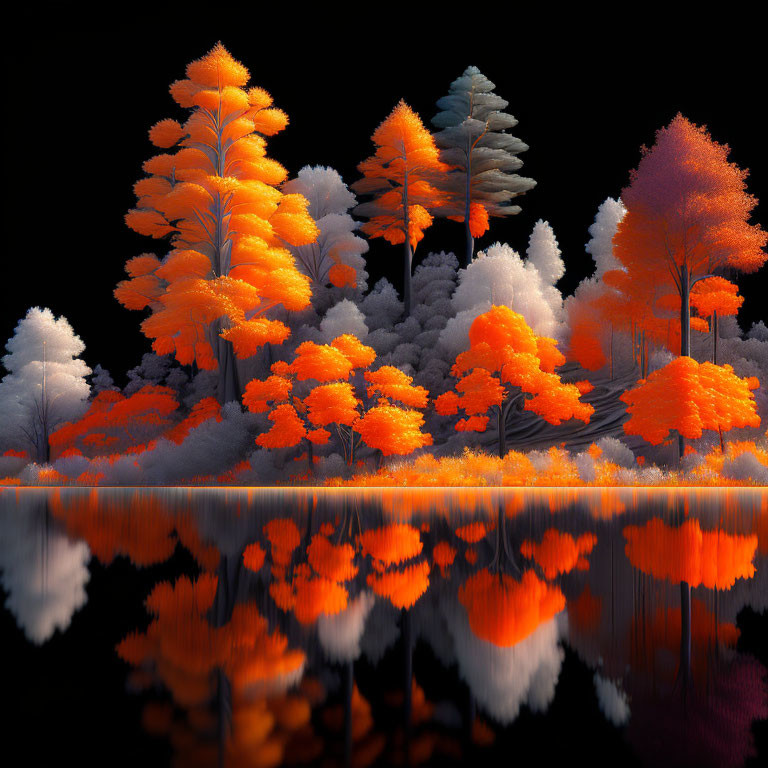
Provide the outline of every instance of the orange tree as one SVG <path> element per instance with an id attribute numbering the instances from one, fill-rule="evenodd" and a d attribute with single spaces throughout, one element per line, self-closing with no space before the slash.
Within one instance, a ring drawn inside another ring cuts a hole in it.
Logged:
<path id="1" fill-rule="evenodd" d="M 98 393 L 81 419 L 61 425 L 50 437 L 50 445 L 58 455 L 64 452 L 94 456 L 114 454 L 122 450 L 142 450 L 146 442 L 156 437 L 171 424 L 170 418 L 179 407 L 174 391 L 166 386 L 146 385 L 128 397 L 115 390 L 106 390 Z"/>
<path id="2" fill-rule="evenodd" d="M 192 111 L 184 124 L 166 118 L 150 129 L 150 141 L 159 148 L 179 147 L 175 152 L 159 154 L 143 164 L 147 176 L 136 183 L 137 206 L 125 218 L 130 229 L 157 239 L 169 236 L 172 250 L 161 260 L 148 253 L 131 259 L 125 264 L 129 279 L 120 283 L 114 294 L 127 309 L 151 308 L 151 314 L 141 325 L 157 354 L 174 354 L 179 362 L 219 371 L 219 398 L 222 403 L 241 397 L 235 359 L 253 355 L 264 343 L 281 343 L 290 333 L 286 325 L 269 317 L 269 309 L 281 304 L 286 310 L 301 310 L 310 304 L 310 280 L 299 272 L 285 244 L 302 245 L 315 241 L 318 231 L 307 211 L 307 200 L 299 194 L 284 194 L 277 188 L 287 177 L 286 169 L 266 156 L 265 139 L 286 127 L 287 115 L 271 107 L 272 97 L 261 88 L 247 88 L 249 72 L 219 44 L 204 57 L 187 65 L 187 78 L 171 85 L 171 94 L 180 106 Z"/>
<path id="3" fill-rule="evenodd" d="M 489 420 L 488 411 L 492 409 L 497 415 L 499 456 L 506 455 L 505 427 L 507 416 L 512 405 L 523 401 L 524 409 L 534 412 L 553 425 L 574 417 L 588 423 L 594 410 L 592 406 L 579 400 L 582 391 L 588 391 L 588 384 L 564 384 L 553 370 L 565 361 L 553 339 L 536 336 L 521 315 L 504 306 L 495 306 L 474 320 L 469 332 L 470 348 L 457 356 L 451 373 L 459 379 L 455 390 L 439 396 L 435 402 L 436 411 L 442 415 L 456 415 L 461 408 L 468 418 L 459 420 L 455 426 L 458 431 L 485 431 Z"/>
<path id="4" fill-rule="evenodd" d="M 701 318 L 711 318 L 711 331 L 713 339 L 713 353 L 712 362 L 717 366 L 718 336 L 718 321 L 719 317 L 736 315 L 744 300 L 738 293 L 738 286 L 722 277 L 711 277 L 698 282 L 691 291 L 691 303 Z"/>
<path id="5" fill-rule="evenodd" d="M 661 287 L 666 286 L 660 293 L 677 293 L 680 298 L 680 355 L 690 356 L 690 297 L 693 286 L 717 270 L 731 269 L 749 273 L 758 270 L 765 262 L 766 233 L 757 225 L 748 222 L 757 200 L 745 191 L 747 173 L 728 161 L 729 148 L 713 141 L 704 127 L 697 126 L 678 113 L 668 126 L 658 131 L 653 148 L 644 148 L 642 158 L 621 198 L 628 210 L 614 237 L 614 254 L 623 266 L 636 291 L 643 295 L 650 295 Z"/>
<path id="6" fill-rule="evenodd" d="M 679 357 L 660 369 L 651 373 L 647 380 L 640 380 L 637 387 L 622 393 L 621 398 L 628 406 L 630 417 L 624 424 L 624 433 L 639 436 L 655 446 L 666 439 L 674 429 L 683 438 L 696 439 L 701 437 L 703 430 L 713 430 L 718 432 L 722 449 L 723 445 L 722 432 L 737 427 L 758 427 L 760 423 L 753 392 L 760 385 L 755 377 L 738 378 L 730 365 L 719 366 L 706 362 L 701 364 L 689 357 Z"/>
<path id="7" fill-rule="evenodd" d="M 272 375 L 263 380 L 253 380 L 246 386 L 243 402 L 253 412 L 270 412 L 268 418 L 274 423 L 271 429 L 256 438 L 257 445 L 268 448 L 289 448 L 306 439 L 311 469 L 313 446 L 327 443 L 332 435 L 327 427 L 334 426 L 348 462 L 353 463 L 356 445 L 361 441 L 385 455 L 410 453 L 418 447 L 431 444 L 431 436 L 420 431 L 424 421 L 420 410 L 428 404 L 428 393 L 423 387 L 413 386 L 411 377 L 393 366 L 384 366 L 374 371 L 367 370 L 375 360 L 375 351 L 350 334 L 336 337 L 330 344 L 319 344 L 309 341 L 300 344 L 291 363 L 280 361 L 272 365 Z M 369 403 L 378 395 L 376 402 L 367 408 L 350 378 L 363 371 L 362 381 L 367 383 L 365 395 Z M 310 392 L 304 397 L 294 396 L 295 382 L 306 382 Z"/>
<path id="8" fill-rule="evenodd" d="M 413 252 L 425 229 L 431 225 L 433 220 L 429 210 L 438 206 L 442 198 L 434 182 L 447 167 L 438 160 L 439 154 L 433 138 L 418 115 L 402 100 L 375 131 L 372 139 L 377 148 L 375 154 L 358 165 L 358 169 L 365 177 L 351 186 L 356 192 L 373 196 L 372 200 L 356 207 L 355 213 L 369 219 L 360 229 L 370 237 L 383 237 L 392 244 L 404 243 L 404 302 L 406 317 L 411 313 L 411 279 Z"/>

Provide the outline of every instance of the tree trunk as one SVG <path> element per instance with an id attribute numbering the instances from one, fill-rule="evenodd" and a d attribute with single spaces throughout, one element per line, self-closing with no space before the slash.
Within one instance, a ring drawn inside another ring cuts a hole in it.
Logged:
<path id="1" fill-rule="evenodd" d="M 690 276 L 687 265 L 683 265 L 680 271 L 681 312 L 680 316 L 681 332 L 681 356 L 690 356 Z M 685 439 L 683 435 L 678 432 L 678 443 L 679 459 L 682 460 L 685 448 Z"/>
<path id="2" fill-rule="evenodd" d="M 692 643 L 691 632 L 691 590 L 690 585 L 686 582 L 681 582 L 680 588 L 681 592 L 681 636 L 680 659 L 680 675 L 682 679 L 684 695 L 687 691 L 690 682 L 691 674 L 691 647 Z"/>
<path id="3" fill-rule="evenodd" d="M 404 305 L 404 314 L 405 318 L 409 317 L 411 313 L 411 278 L 412 256 L 412 252 L 408 235 L 404 243 L 404 287 L 403 291 Z"/>
<path id="4" fill-rule="evenodd" d="M 218 336 L 222 326 L 217 322 L 217 337 L 215 350 L 218 363 L 218 398 L 221 405 L 233 401 L 240 402 L 241 394 L 237 364 L 232 343 Z"/>
<path id="5" fill-rule="evenodd" d="M 506 440 L 504 410 L 501 404 L 498 408 L 498 443 L 499 457 L 503 459 L 506 454 Z"/>
<path id="6" fill-rule="evenodd" d="M 404 263 L 403 267 L 404 283 L 403 291 L 404 309 L 404 314 L 405 318 L 409 318 L 411 311 L 411 275 L 413 255 L 410 240 L 410 226 L 409 213 L 408 190 L 408 174 L 406 169 L 404 181 L 403 195 L 404 227 Z"/>
<path id="7" fill-rule="evenodd" d="M 713 313 L 712 329 L 713 335 L 713 364 L 716 365 L 718 364 L 718 338 L 719 332 L 718 315 L 716 310 Z"/>
<path id="8" fill-rule="evenodd" d="M 614 375 L 614 353 L 613 349 L 614 337 L 614 329 L 613 324 L 611 324 L 610 343 L 610 380 L 613 381 Z"/>
<path id="9" fill-rule="evenodd" d="M 468 154 L 467 164 L 465 202 L 465 218 L 464 216 L 466 238 L 464 267 L 468 267 L 472 260 L 474 252 L 474 239 L 471 234 L 470 221 L 471 195 L 471 171 L 469 166 L 470 162 Z"/>

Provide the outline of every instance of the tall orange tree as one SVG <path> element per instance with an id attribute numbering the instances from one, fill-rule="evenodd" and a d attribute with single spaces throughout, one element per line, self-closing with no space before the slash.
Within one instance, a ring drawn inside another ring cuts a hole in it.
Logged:
<path id="1" fill-rule="evenodd" d="M 680 355 L 690 356 L 690 296 L 693 285 L 717 271 L 732 270 L 749 273 L 761 268 L 768 256 L 763 249 L 767 240 L 766 232 L 748 220 L 758 200 L 746 192 L 746 172 L 728 160 L 729 148 L 714 141 L 704 127 L 696 126 L 679 113 L 668 126 L 659 130 L 653 148 L 643 148 L 643 155 L 637 169 L 632 172 L 630 185 L 622 191 L 621 198 L 628 210 L 614 237 L 614 252 L 634 284 L 649 290 L 665 285 L 680 295 Z"/>
<path id="2" fill-rule="evenodd" d="M 495 412 L 497 420 L 499 457 L 506 455 L 506 419 L 512 406 L 522 401 L 524 410 L 532 411 L 554 425 L 574 417 L 588 423 L 594 411 L 592 406 L 579 400 L 581 395 L 592 387 L 587 384 L 564 384 L 553 370 L 566 361 L 553 339 L 536 336 L 521 315 L 504 306 L 495 306 L 474 320 L 469 332 L 470 348 L 457 356 L 451 373 L 459 379 L 455 390 L 440 395 L 435 402 L 436 411 L 442 415 L 456 415 L 461 408 L 468 418 L 459 420 L 455 426 L 456 431 L 485 431 L 489 420 L 488 411 Z"/>
<path id="3" fill-rule="evenodd" d="M 371 137 L 377 148 L 375 154 L 358 165 L 358 169 L 365 177 L 351 186 L 357 193 L 372 195 L 373 199 L 356 207 L 355 213 L 369 219 L 361 228 L 369 237 L 383 237 L 392 244 L 404 243 L 404 302 L 406 317 L 411 313 L 411 283 L 413 252 L 425 229 L 431 225 L 433 220 L 429 211 L 439 205 L 442 198 L 435 182 L 448 167 L 440 162 L 439 153 L 432 136 L 419 117 L 404 101 L 400 101 L 393 111 L 379 126 Z"/>
<path id="4" fill-rule="evenodd" d="M 287 126 L 287 115 L 271 106 L 273 98 L 261 88 L 247 88 L 250 73 L 218 43 L 206 56 L 188 65 L 185 78 L 171 85 L 171 96 L 190 113 L 184 124 L 168 118 L 154 125 L 148 135 L 155 146 L 176 151 L 157 155 L 143 164 L 147 176 L 136 183 L 137 206 L 126 215 L 126 224 L 141 234 L 170 240 L 172 250 L 161 260 L 149 253 L 130 259 L 125 266 L 130 279 L 120 283 L 114 294 L 126 308 L 152 310 L 141 326 L 158 354 L 174 354 L 179 362 L 219 371 L 219 398 L 222 403 L 241 397 L 235 358 L 251 357 L 264 343 L 281 343 L 289 334 L 288 326 L 268 315 L 279 304 L 288 310 L 301 310 L 310 304 L 310 280 L 299 272 L 285 244 L 302 245 L 315 241 L 318 231 L 307 210 L 307 200 L 300 194 L 284 194 L 277 188 L 287 177 L 286 169 L 266 156 L 266 136 L 272 136 Z"/>

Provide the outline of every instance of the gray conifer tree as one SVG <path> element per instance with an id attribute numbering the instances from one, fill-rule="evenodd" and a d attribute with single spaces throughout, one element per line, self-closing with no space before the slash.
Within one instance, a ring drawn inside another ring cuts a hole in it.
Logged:
<path id="1" fill-rule="evenodd" d="M 506 131 L 516 126 L 518 121 L 510 114 L 503 111 L 509 103 L 493 92 L 495 85 L 475 67 L 470 66 L 450 86 L 448 95 L 438 100 L 437 105 L 440 110 L 431 121 L 439 130 L 435 135 L 436 144 L 441 149 L 440 160 L 456 168 L 444 176 L 444 190 L 450 195 L 450 202 L 436 212 L 440 215 L 464 218 L 466 234 L 465 267 L 472 261 L 474 250 L 474 239 L 470 230 L 470 208 L 472 203 L 483 205 L 489 217 L 517 214 L 522 209 L 510 201 L 536 186 L 536 181 L 517 175 L 523 162 L 516 156 L 529 148 L 526 144 Z"/>

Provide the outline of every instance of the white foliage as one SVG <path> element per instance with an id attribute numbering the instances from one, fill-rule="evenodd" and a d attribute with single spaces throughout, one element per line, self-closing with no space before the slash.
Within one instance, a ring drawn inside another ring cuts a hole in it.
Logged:
<path id="1" fill-rule="evenodd" d="M 363 254 L 369 250 L 368 242 L 354 233 L 359 224 L 347 213 L 356 203 L 356 197 L 348 188 L 337 171 L 329 167 L 315 166 L 304 166 L 296 178 L 284 183 L 283 191 L 289 194 L 302 194 L 309 202 L 309 212 L 321 231 L 315 243 L 302 246 L 289 246 L 297 260 L 298 267 L 319 286 L 325 286 L 328 281 L 328 273 L 336 258 L 347 265 L 355 268 L 357 275 L 357 288 L 363 292 L 367 287 L 367 276 Z"/>
<path id="2" fill-rule="evenodd" d="M 254 419 L 251 414 L 244 413 L 238 403 L 228 403 L 221 409 L 222 420 L 209 419 L 190 431 L 183 443 L 179 445 L 167 440 L 159 440 L 155 448 L 140 454 L 135 459 L 144 483 L 153 484 L 170 484 L 199 476 L 224 472 L 237 464 L 252 444 L 252 426 Z"/>
<path id="3" fill-rule="evenodd" d="M 722 472 L 723 476 L 731 479 L 745 481 L 751 481 L 759 485 L 768 485 L 768 468 L 762 464 L 752 452 L 747 451 L 734 458 L 725 461 L 723 467 Z"/>
<path id="4" fill-rule="evenodd" d="M 493 305 L 504 305 L 523 315 L 527 323 L 537 335 L 557 337 L 560 331 L 556 309 L 560 298 L 555 300 L 548 284 L 534 265 L 523 261 L 517 252 L 505 244 L 496 243 L 484 252 L 479 253 L 469 266 L 458 273 L 459 284 L 452 298 L 452 304 L 457 317 L 450 319 L 440 336 L 440 346 L 454 356 L 469 347 L 468 330 L 475 318 L 489 309 Z"/>
<path id="5" fill-rule="evenodd" d="M 527 704 L 533 711 L 542 712 L 546 710 L 553 698 L 564 655 L 559 643 L 565 623 L 563 613 L 539 625 L 535 631 L 513 646 L 500 647 L 479 638 L 472 632 L 464 609 L 454 603 L 446 603 L 443 607 L 449 629 L 453 638 L 460 675 L 468 684 L 479 705 L 503 725 L 515 720 L 522 705 Z"/>
<path id="6" fill-rule="evenodd" d="M 0 566 L 3 588 L 8 594 L 6 605 L 29 640 L 39 645 L 47 641 L 57 629 L 64 631 L 70 624 L 73 614 L 87 602 L 85 587 L 89 579 L 88 564 L 91 552 L 85 542 L 72 540 L 49 523 L 45 510 L 14 499 L 10 504 L 3 504 L 0 510 Z"/>
<path id="7" fill-rule="evenodd" d="M 616 726 L 624 725 L 629 720 L 630 710 L 626 693 L 620 689 L 616 683 L 595 673 L 593 680 L 599 707 L 605 718 Z"/>
<path id="8" fill-rule="evenodd" d="M 626 445 L 616 438 L 606 436 L 599 439 L 596 444 L 602 451 L 602 457 L 608 461 L 625 468 L 631 469 L 635 467 L 635 457 L 632 451 Z"/>
<path id="9" fill-rule="evenodd" d="M 586 246 L 586 251 L 591 254 L 596 266 L 594 277 L 600 280 L 607 271 L 621 268 L 620 264 L 613 255 L 613 238 L 620 223 L 626 214 L 626 209 L 620 199 L 616 200 L 610 197 L 599 205 L 595 220 L 588 230 L 591 237 Z"/>
<path id="10" fill-rule="evenodd" d="M 527 261 L 537 269 L 543 281 L 550 285 L 554 285 L 565 273 L 565 265 L 561 256 L 561 252 L 553 230 L 550 224 L 540 218 L 535 224 L 529 239 L 529 244 L 526 253 Z"/>
<path id="11" fill-rule="evenodd" d="M 48 455 L 47 437 L 59 424 L 79 418 L 86 409 L 90 388 L 86 380 L 91 371 L 79 357 L 85 346 L 64 317 L 56 318 L 50 310 L 35 307 L 18 323 L 13 336 L 5 346 L 9 353 L 1 359 L 9 373 L 0 383 L 0 445 L 9 448 L 31 447 L 33 457 L 45 461 Z"/>
<path id="12" fill-rule="evenodd" d="M 344 334 L 350 334 L 365 342 L 368 335 L 368 328 L 366 324 L 365 317 L 357 305 L 348 299 L 343 299 L 328 310 L 320 324 L 320 330 L 321 338 L 324 343 L 329 343 L 335 338 Z"/>
<path id="13" fill-rule="evenodd" d="M 323 614 L 318 618 L 317 625 L 318 639 L 328 659 L 333 663 L 352 662 L 361 655 L 361 642 L 366 620 L 375 602 L 375 596 L 369 592 L 363 592 L 349 602 L 346 609 L 334 615 Z"/>

